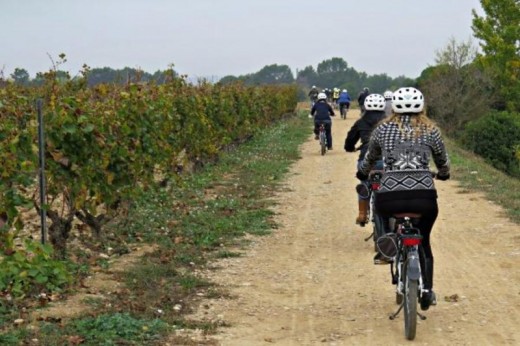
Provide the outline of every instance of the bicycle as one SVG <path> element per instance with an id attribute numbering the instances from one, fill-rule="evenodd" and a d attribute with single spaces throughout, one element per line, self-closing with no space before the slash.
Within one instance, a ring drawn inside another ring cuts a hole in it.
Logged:
<path id="1" fill-rule="evenodd" d="M 342 103 L 339 105 L 340 109 L 340 114 L 342 119 L 345 120 L 348 112 L 348 108 L 347 104 Z"/>
<path id="2" fill-rule="evenodd" d="M 327 140 L 326 135 L 325 124 L 323 123 L 322 122 L 319 126 L 319 139 L 321 155 L 325 155 L 325 154 L 327 150 Z"/>
<path id="3" fill-rule="evenodd" d="M 390 314 L 389 319 L 394 320 L 402 309 L 404 312 L 404 328 L 405 336 L 408 340 L 412 340 L 416 337 L 417 315 L 423 321 L 427 317 L 417 312 L 417 307 L 423 294 L 428 290 L 423 290 L 422 270 L 421 265 L 420 256 L 424 256 L 424 251 L 421 245 L 422 237 L 419 229 L 414 226 L 412 220 L 420 218 L 421 214 L 407 213 L 400 213 L 393 216 L 395 232 L 389 233 L 384 236 L 379 238 L 377 244 L 378 250 L 386 257 L 391 260 L 391 264 L 390 268 L 392 280 L 392 284 L 396 285 L 396 302 L 399 306 L 398 310 L 394 313 Z"/>

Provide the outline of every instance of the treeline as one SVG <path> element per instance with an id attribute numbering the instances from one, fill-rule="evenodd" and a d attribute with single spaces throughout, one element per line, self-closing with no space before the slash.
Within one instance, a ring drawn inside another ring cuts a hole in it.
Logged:
<path id="1" fill-rule="evenodd" d="M 219 83 L 227 84 L 239 81 L 247 85 L 278 84 L 297 84 L 299 87 L 299 100 L 305 100 L 308 90 L 314 85 L 321 89 L 337 87 L 341 89 L 348 89 L 353 96 L 358 93 L 363 87 L 367 87 L 376 92 L 382 93 L 386 90 L 393 90 L 402 85 L 411 85 L 415 83 L 415 80 L 404 76 L 393 78 L 385 74 L 368 75 L 366 72 L 359 72 L 354 68 L 349 66 L 347 62 L 341 57 L 332 57 L 334 58 L 324 60 L 318 64 L 316 68 L 312 66 L 308 66 L 300 70 L 296 70 L 296 77 L 289 66 L 274 64 L 266 66 L 257 72 L 240 76 L 234 76 L 230 75 L 222 78 Z"/>
<path id="2" fill-rule="evenodd" d="M 137 82 L 153 82 L 156 84 L 162 84 L 166 83 L 170 75 L 177 75 L 173 69 L 167 70 L 158 70 L 152 74 L 140 69 L 126 67 L 122 69 L 114 69 L 109 67 L 97 68 L 90 68 L 84 64 L 83 71 L 87 71 L 86 82 L 88 86 L 93 86 L 105 83 L 118 84 L 125 84 Z M 45 73 L 38 72 L 34 78 L 30 78 L 30 74 L 26 69 L 17 67 L 9 77 L 16 84 L 24 86 L 42 86 L 45 82 Z M 69 72 L 56 69 L 56 76 L 57 80 L 64 81 L 81 78 L 83 80 L 85 76 L 71 76 Z"/>
<path id="3" fill-rule="evenodd" d="M 349 65 L 343 58 L 335 57 L 320 62 L 316 68 L 309 66 L 297 71 L 295 76 L 288 65 L 271 64 L 264 67 L 257 72 L 239 76 L 227 75 L 217 82 L 224 85 L 239 82 L 247 86 L 296 84 L 299 88 L 298 95 L 299 100 L 305 100 L 308 91 L 313 84 L 322 89 L 336 87 L 349 90 L 353 96 L 364 87 L 368 87 L 373 91 L 382 93 L 386 90 L 392 90 L 404 85 L 411 85 L 415 83 L 414 79 L 403 76 L 393 78 L 385 74 L 368 75 L 367 73 L 358 71 Z M 122 69 L 114 69 L 109 67 L 93 68 L 84 65 L 82 74 L 77 76 L 71 76 L 69 72 L 60 70 L 59 66 L 67 61 L 65 56 L 60 54 L 60 58 L 55 67 L 57 81 L 64 81 L 82 78 L 90 87 L 105 83 L 124 84 L 139 82 L 153 82 L 160 85 L 168 81 L 169 76 L 178 74 L 172 68 L 151 73 L 138 69 L 126 67 Z M 31 79 L 28 71 L 23 68 L 15 68 L 9 79 L 17 85 L 28 86 L 42 86 L 45 81 L 44 73 L 38 72 L 35 77 Z"/>

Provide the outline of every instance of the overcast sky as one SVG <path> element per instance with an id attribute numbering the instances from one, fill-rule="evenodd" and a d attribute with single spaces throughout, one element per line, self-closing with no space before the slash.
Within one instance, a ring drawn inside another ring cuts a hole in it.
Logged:
<path id="1" fill-rule="evenodd" d="M 175 65 L 174 69 L 193 78 L 200 77 L 218 78 L 227 75 L 238 75 L 256 72 L 268 64 L 286 64 L 294 71 L 333 57 L 342 57 L 351 67 L 369 74 L 386 73 L 394 78 L 400 75 L 416 78 L 426 66 L 434 64 L 435 51 L 444 48 L 451 36 L 460 42 L 471 38 L 472 8 L 482 13 L 479 0 L 340 0 L 333 1 L 303 0 L 27 0 L 0 0 L 0 69 L 8 77 L 16 67 L 26 68 L 32 77 L 38 72 L 47 70 L 53 65 L 48 55 L 56 59 L 60 53 L 66 53 L 68 61 L 62 68 L 76 75 L 84 63 L 92 67 L 139 68 L 151 73 L 168 68 L 171 63 Z"/>

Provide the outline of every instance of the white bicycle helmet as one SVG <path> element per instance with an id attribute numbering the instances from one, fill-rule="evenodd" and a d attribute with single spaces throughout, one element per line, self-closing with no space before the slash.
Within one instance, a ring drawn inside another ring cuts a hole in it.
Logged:
<path id="1" fill-rule="evenodd" d="M 423 110 L 424 106 L 424 98 L 422 93 L 418 90 L 412 87 L 405 87 L 399 89 L 393 93 L 392 104 L 392 108 L 395 113 L 419 113 Z"/>
<path id="2" fill-rule="evenodd" d="M 343 89 L 342 92 L 347 92 L 347 89 Z"/>
<path id="3" fill-rule="evenodd" d="M 366 110 L 376 110 L 383 111 L 385 107 L 385 100 L 383 96 L 379 94 L 369 94 L 366 98 L 364 104 Z"/>
<path id="4" fill-rule="evenodd" d="M 386 100 L 391 100 L 393 96 L 393 95 L 392 91 L 386 90 L 388 91 L 385 91 L 383 95 Z"/>
<path id="5" fill-rule="evenodd" d="M 319 93 L 318 96 L 318 100 L 325 100 L 327 99 L 327 95 L 323 92 L 321 93 Z"/>

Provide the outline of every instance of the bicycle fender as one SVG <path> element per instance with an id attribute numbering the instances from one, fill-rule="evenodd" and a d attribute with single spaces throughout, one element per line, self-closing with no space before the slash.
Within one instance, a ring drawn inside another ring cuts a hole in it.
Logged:
<path id="1" fill-rule="evenodd" d="M 407 270 L 407 277 L 411 279 L 412 280 L 419 280 L 421 276 L 419 258 L 414 256 L 408 259 Z"/>

